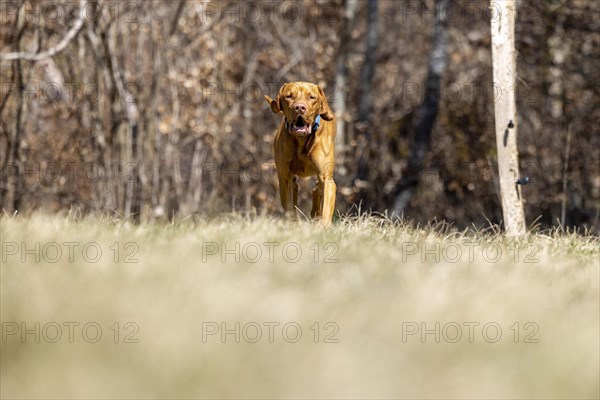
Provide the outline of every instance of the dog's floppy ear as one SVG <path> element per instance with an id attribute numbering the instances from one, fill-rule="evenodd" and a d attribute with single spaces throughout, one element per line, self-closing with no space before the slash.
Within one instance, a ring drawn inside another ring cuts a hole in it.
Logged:
<path id="1" fill-rule="evenodd" d="M 275 100 L 266 95 L 264 97 L 269 104 L 270 104 L 271 110 L 275 113 L 282 111 L 281 101 L 280 103 L 282 93 L 287 84 L 287 83 L 281 87 Z"/>
<path id="2" fill-rule="evenodd" d="M 319 91 L 320 95 L 321 108 L 319 113 L 323 120 L 328 121 L 329 121 L 333 120 L 334 116 L 334 115 L 331 109 L 328 104 L 326 97 L 323 90 L 320 86 L 317 86 Z"/>
<path id="3" fill-rule="evenodd" d="M 273 100 L 273 99 L 266 95 L 264 97 L 265 99 L 270 105 L 271 110 L 275 113 L 277 113 L 281 111 L 280 105 L 278 99 L 279 101 L 279 95 L 277 99 L 278 100 Z"/>

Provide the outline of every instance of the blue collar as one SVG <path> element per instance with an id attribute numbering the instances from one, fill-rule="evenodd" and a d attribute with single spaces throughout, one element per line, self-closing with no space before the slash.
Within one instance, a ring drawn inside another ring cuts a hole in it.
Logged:
<path id="1" fill-rule="evenodd" d="M 315 134 L 319 127 L 321 122 L 321 117 L 322 116 L 318 115 L 313 124 L 311 130 L 311 134 Z M 285 124 L 286 131 L 287 130 L 291 129 L 292 123 L 288 123 L 286 119 Z"/>

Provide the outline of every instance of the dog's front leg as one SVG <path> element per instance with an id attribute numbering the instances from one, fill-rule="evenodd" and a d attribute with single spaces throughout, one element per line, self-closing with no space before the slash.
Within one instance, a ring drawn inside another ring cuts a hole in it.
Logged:
<path id="1" fill-rule="evenodd" d="M 331 224 L 333 214 L 335 206 L 336 194 L 336 185 L 333 179 L 329 178 L 330 179 L 323 179 L 323 205 L 322 218 L 321 220 L 323 224 L 327 225 Z"/>
<path id="2" fill-rule="evenodd" d="M 324 183 L 319 178 L 313 190 L 313 202 L 311 212 L 311 218 L 321 217 L 323 210 L 323 201 Z"/>
<path id="3" fill-rule="evenodd" d="M 298 188 L 297 177 L 294 177 L 293 180 L 292 184 L 293 202 L 293 209 L 296 210 L 298 206 Z"/>
<path id="4" fill-rule="evenodd" d="M 284 177 L 279 174 L 279 182 L 280 200 L 286 216 L 291 216 L 294 209 L 294 203 L 293 205 L 294 197 L 294 184 L 293 180 Z"/>

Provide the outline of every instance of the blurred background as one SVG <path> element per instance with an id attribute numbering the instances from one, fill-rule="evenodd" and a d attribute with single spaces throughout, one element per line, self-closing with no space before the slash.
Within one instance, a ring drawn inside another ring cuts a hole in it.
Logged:
<path id="1" fill-rule="evenodd" d="M 502 214 L 498 191 L 493 105 L 499 95 L 492 82 L 489 2 L 464 0 L 386 1 L 318 0 L 290 1 L 95 1 L 65 2 L 20 0 L 1 2 L 0 19 L 0 89 L 0 207 L 6 212 L 75 210 L 131 217 L 141 220 L 183 218 L 227 212 L 271 214 L 280 212 L 272 150 L 273 134 L 282 118 L 272 113 L 262 95 L 274 97 L 283 82 L 308 81 L 322 85 L 339 120 L 336 147 L 337 210 L 342 213 L 363 211 L 394 212 L 416 222 L 445 220 L 460 228 L 501 223 Z M 600 2 L 546 0 L 519 3 L 516 26 L 518 131 L 521 175 L 531 178 L 523 190 L 528 225 L 578 227 L 600 232 L 600 34 Z M 6 58 L 8 53 L 25 52 L 31 56 L 59 46 L 68 33 L 76 33 L 56 54 L 36 61 Z M 307 212 L 312 182 L 302 182 L 300 205 Z"/>

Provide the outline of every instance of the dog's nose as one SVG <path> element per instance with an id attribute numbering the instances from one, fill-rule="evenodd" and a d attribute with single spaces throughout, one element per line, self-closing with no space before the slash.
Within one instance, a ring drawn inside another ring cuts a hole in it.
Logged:
<path id="1" fill-rule="evenodd" d="M 297 103 L 294 107 L 294 110 L 299 113 L 302 114 L 304 114 L 306 111 L 307 107 L 305 104 L 301 103 Z"/>

